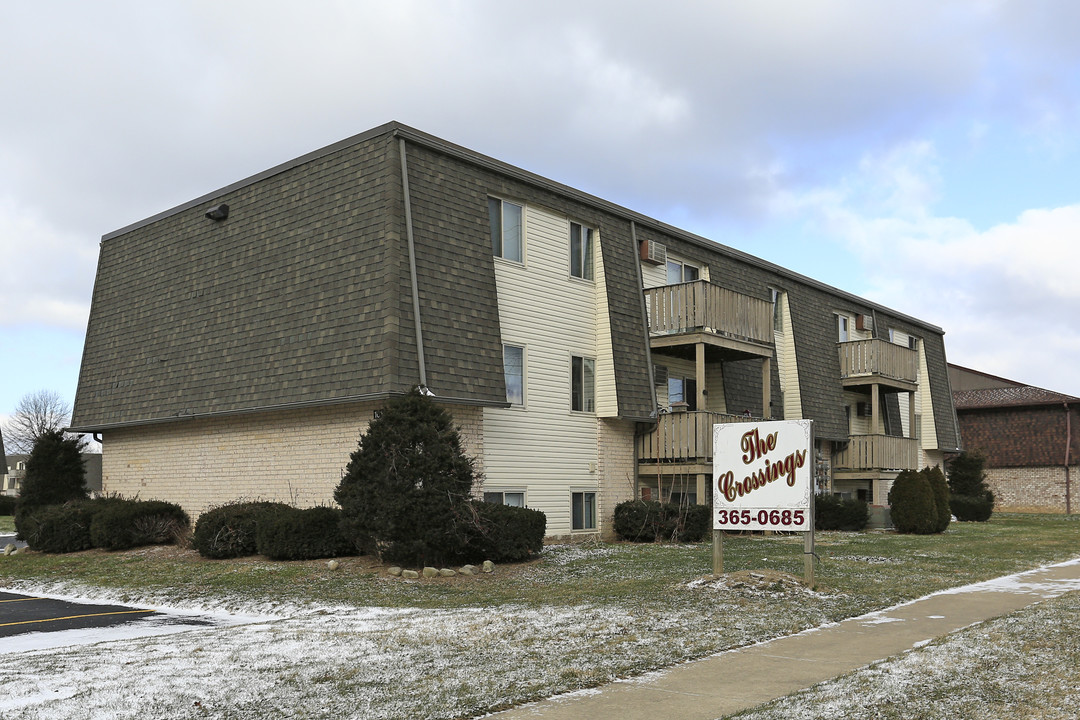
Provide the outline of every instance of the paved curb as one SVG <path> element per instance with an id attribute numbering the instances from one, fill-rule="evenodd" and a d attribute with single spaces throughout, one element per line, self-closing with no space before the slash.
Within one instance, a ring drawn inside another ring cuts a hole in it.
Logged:
<path id="1" fill-rule="evenodd" d="M 573 720 L 584 717 L 593 720 L 654 720 L 658 717 L 676 717 L 682 720 L 710 720 L 753 707 L 924 644 L 953 631 L 1030 606 L 1035 603 L 1080 588 L 1080 558 L 1071 561 L 968 586 L 939 592 L 904 604 L 790 636 L 723 653 L 630 680 L 613 683 L 594 690 L 559 696 L 488 716 L 502 720 L 546 719 L 551 720 Z"/>

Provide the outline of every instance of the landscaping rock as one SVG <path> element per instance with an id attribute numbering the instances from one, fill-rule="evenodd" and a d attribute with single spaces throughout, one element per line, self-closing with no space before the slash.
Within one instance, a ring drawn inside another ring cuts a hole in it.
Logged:
<path id="1" fill-rule="evenodd" d="M 479 572 L 479 568 L 473 565 L 466 565 L 461 567 L 458 572 L 463 575 L 474 575 Z"/>
<path id="2" fill-rule="evenodd" d="M 442 577 L 450 577 L 454 576 L 458 574 L 455 570 L 447 568 L 441 568 L 439 571 L 439 575 Z"/>
<path id="3" fill-rule="evenodd" d="M 419 572 L 412 570 L 403 570 L 401 573 L 401 577 L 408 579 L 415 579 L 419 578 Z"/>
<path id="4" fill-rule="evenodd" d="M 336 570 L 340 567 L 340 563 L 336 560 L 330 560 L 327 564 L 328 569 L 332 571 Z"/>
<path id="5" fill-rule="evenodd" d="M 8 543 L 4 549 L 4 556 L 15 554 L 17 550 L 16 546 L 12 543 Z"/>
<path id="6" fill-rule="evenodd" d="M 388 574 L 392 576 L 398 577 L 402 576 L 403 572 L 402 568 L 398 566 L 391 566 L 387 571 Z"/>
<path id="7" fill-rule="evenodd" d="M 430 567 L 424 567 L 422 573 L 425 578 L 429 578 L 438 577 L 439 573 L 438 569 L 428 566 Z"/>
<path id="8" fill-rule="evenodd" d="M 482 566 L 482 571 L 485 573 L 490 573 L 494 572 L 495 566 L 493 562 L 489 560 L 485 560 Z"/>

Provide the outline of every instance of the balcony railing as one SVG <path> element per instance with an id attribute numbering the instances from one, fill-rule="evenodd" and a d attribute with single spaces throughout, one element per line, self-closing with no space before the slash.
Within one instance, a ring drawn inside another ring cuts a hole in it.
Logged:
<path id="1" fill-rule="evenodd" d="M 875 375 L 891 379 L 913 383 L 917 382 L 918 357 L 914 350 L 879 339 L 839 342 L 839 352 L 842 378 L 849 378 Z"/>
<path id="2" fill-rule="evenodd" d="M 696 331 L 707 331 L 757 343 L 773 344 L 772 303 L 742 294 L 701 280 L 691 282 L 646 289 L 650 332 L 655 335 L 674 334 Z"/>
<path id="3" fill-rule="evenodd" d="M 731 415 L 705 411 L 672 412 L 661 415 L 656 428 L 650 433 L 638 438 L 638 459 L 643 462 L 712 462 L 713 454 L 713 425 L 720 423 L 748 422 L 761 419 L 738 415 Z"/>
<path id="4" fill-rule="evenodd" d="M 834 465 L 835 469 L 860 470 L 917 470 L 918 458 L 918 441 L 914 439 L 876 434 L 878 435 L 854 435 L 850 437 L 848 445 L 836 455 Z"/>

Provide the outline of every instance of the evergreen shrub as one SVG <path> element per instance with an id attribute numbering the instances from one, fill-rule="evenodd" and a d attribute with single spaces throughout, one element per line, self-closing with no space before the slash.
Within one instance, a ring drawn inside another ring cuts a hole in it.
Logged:
<path id="1" fill-rule="evenodd" d="M 43 506 L 58 505 L 73 501 L 86 499 L 88 494 L 85 485 L 85 470 L 81 454 L 81 446 L 78 439 L 65 437 L 60 430 L 46 430 L 36 440 L 26 463 L 26 471 L 15 512 L 18 523 L 18 516 Z"/>
<path id="2" fill-rule="evenodd" d="M 487 560 L 495 562 L 523 562 L 542 550 L 546 529 L 546 515 L 538 510 L 473 500 L 472 507 L 475 511 L 473 531 L 463 557 L 472 562 Z"/>
<path id="3" fill-rule="evenodd" d="M 192 541 L 193 546 L 204 557 L 221 559 L 253 555 L 257 553 L 257 528 L 262 519 L 270 513 L 290 506 L 283 503 L 263 501 L 238 501 L 213 508 L 200 515 L 196 523 Z"/>
<path id="4" fill-rule="evenodd" d="M 860 531 L 866 528 L 870 516 L 868 504 L 864 500 L 843 498 L 833 495 L 818 495 L 814 497 L 815 513 L 815 529 L 823 531 Z"/>
<path id="5" fill-rule="evenodd" d="M 371 422 L 350 459 L 334 497 L 343 512 L 342 529 L 357 548 L 373 552 L 382 559 L 416 565 L 446 564 L 464 557 L 476 530 L 471 495 L 475 479 L 472 459 L 464 454 L 457 429 L 450 414 L 415 389 L 409 393 L 390 400 Z"/>
<path id="6" fill-rule="evenodd" d="M 987 484 L 984 470 L 986 459 L 982 454 L 976 451 L 970 452 L 965 451 L 954 458 L 948 463 L 948 483 L 950 491 L 950 509 L 957 519 L 963 521 L 986 521 L 992 515 L 995 499 Z"/>
<path id="7" fill-rule="evenodd" d="M 625 540 L 636 542 L 674 541 L 681 542 L 700 542 L 705 538 L 711 527 L 711 509 L 705 505 L 682 505 L 642 500 L 630 500 L 616 505 L 614 513 L 614 528 L 616 533 Z"/>
<path id="8" fill-rule="evenodd" d="M 888 501 L 891 507 L 891 517 L 896 530 L 901 533 L 930 534 L 936 532 L 938 517 L 934 493 L 925 474 L 918 471 L 905 470 L 900 473 L 894 482 L 888 496 Z"/>
<path id="9" fill-rule="evenodd" d="M 121 550 L 139 546 L 175 542 L 190 526 L 190 518 L 177 504 L 161 501 L 145 501 L 102 498 L 90 501 L 95 510 L 90 527 L 90 538 L 93 546 L 110 550 Z"/>
<path id="10" fill-rule="evenodd" d="M 48 553 L 62 553 L 75 552 L 91 548 L 90 528 L 96 509 L 90 501 L 73 501 L 60 505 L 51 505 L 39 506 L 20 514 L 17 521 L 19 534 L 32 550 Z"/>
<path id="11" fill-rule="evenodd" d="M 939 466 L 925 468 L 921 471 L 928 481 L 934 496 L 937 518 L 935 532 L 940 533 L 947 529 L 951 521 L 952 513 L 950 507 L 950 492 L 945 477 Z"/>
<path id="12" fill-rule="evenodd" d="M 257 552 L 275 560 L 303 560 L 334 557 L 350 554 L 356 549 L 341 532 L 341 512 L 337 508 L 321 506 L 304 509 L 284 506 L 268 509 L 258 520 L 256 534 Z"/>
<path id="13" fill-rule="evenodd" d="M 16 499 L 14 496 L 0 495 L 0 516 L 9 516 L 14 515 L 16 503 Z"/>

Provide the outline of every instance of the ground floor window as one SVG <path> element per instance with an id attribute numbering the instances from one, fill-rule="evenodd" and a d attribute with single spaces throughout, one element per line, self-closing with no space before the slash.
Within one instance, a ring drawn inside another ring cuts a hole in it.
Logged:
<path id="1" fill-rule="evenodd" d="M 572 530 L 596 530 L 596 493 L 583 491 L 581 492 L 572 492 Z"/>
<path id="2" fill-rule="evenodd" d="M 503 491 L 499 490 L 491 491 L 484 491 L 484 501 L 489 503 L 505 505 L 517 507 L 525 507 L 525 491 Z"/>

